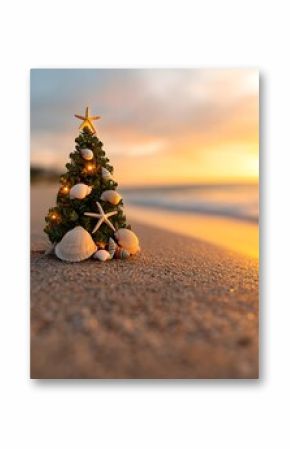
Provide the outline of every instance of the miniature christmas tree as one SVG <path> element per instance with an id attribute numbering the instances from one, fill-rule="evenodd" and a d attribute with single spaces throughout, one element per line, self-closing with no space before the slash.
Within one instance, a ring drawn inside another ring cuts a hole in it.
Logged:
<path id="1" fill-rule="evenodd" d="M 74 115 L 83 121 L 80 126 L 80 134 L 75 140 L 75 151 L 70 154 L 71 161 L 66 164 L 67 172 L 60 177 L 60 186 L 57 196 L 57 205 L 49 210 L 45 218 L 46 224 L 44 231 L 48 234 L 49 239 L 55 246 L 55 253 L 60 259 L 72 262 L 84 260 L 92 256 L 102 261 L 113 258 L 125 258 L 139 251 L 139 241 L 127 223 L 123 210 L 123 200 L 116 190 L 118 185 L 113 178 L 113 169 L 103 149 L 103 144 L 96 136 L 96 131 L 92 121 L 99 119 L 99 116 L 90 116 L 88 107 L 85 116 Z"/>

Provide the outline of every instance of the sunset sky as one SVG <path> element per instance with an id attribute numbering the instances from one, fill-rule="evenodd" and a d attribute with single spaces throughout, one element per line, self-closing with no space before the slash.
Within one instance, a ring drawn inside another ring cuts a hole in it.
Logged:
<path id="1" fill-rule="evenodd" d="M 102 119 L 96 122 L 97 136 L 104 142 L 104 148 L 114 167 L 115 179 L 124 186 L 132 185 L 252 181 L 258 179 L 259 76 L 257 70 L 227 69 L 131 69 L 36 69 L 31 71 L 31 163 L 65 171 L 65 164 L 68 160 L 69 154 L 74 148 L 74 140 L 78 133 L 79 121 L 73 117 L 75 113 L 83 115 L 87 104 L 94 115 L 101 115 Z"/>

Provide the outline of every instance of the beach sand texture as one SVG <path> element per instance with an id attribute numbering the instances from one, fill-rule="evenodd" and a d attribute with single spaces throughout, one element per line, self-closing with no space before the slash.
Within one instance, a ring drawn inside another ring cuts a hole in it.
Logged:
<path id="1" fill-rule="evenodd" d="M 64 263 L 51 256 L 44 256 L 45 238 L 41 233 L 42 221 L 47 204 L 38 204 L 37 196 L 32 196 L 31 285 L 31 377 L 40 379 L 51 378 L 130 378 L 176 378 L 180 379 L 201 378 L 258 378 L 258 261 L 198 240 L 137 223 L 132 223 L 133 228 L 140 237 L 142 248 L 141 254 L 128 260 L 101 263 L 91 260 L 75 264 Z"/>

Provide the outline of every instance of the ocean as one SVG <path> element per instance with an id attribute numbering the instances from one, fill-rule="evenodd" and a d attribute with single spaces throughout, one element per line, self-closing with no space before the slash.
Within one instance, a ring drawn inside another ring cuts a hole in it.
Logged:
<path id="1" fill-rule="evenodd" d="M 122 193 L 127 204 L 144 208 L 156 209 L 192 214 L 199 214 L 236 219 L 258 224 L 259 212 L 259 191 L 258 184 L 231 184 L 225 185 L 220 184 L 218 185 L 198 185 L 151 187 L 122 189 Z"/>

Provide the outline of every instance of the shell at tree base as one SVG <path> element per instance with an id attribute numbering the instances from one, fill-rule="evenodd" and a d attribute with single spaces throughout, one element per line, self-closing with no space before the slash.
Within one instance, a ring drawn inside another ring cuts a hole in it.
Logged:
<path id="1" fill-rule="evenodd" d="M 109 238 L 108 251 L 109 253 L 111 258 L 113 258 L 117 247 L 118 246 L 115 241 L 111 238 Z"/>
<path id="2" fill-rule="evenodd" d="M 75 184 L 70 190 L 70 199 L 83 199 L 91 193 L 92 189 L 92 187 L 82 183 L 77 183 L 79 184 Z"/>
<path id="3" fill-rule="evenodd" d="M 118 246 L 117 247 L 114 254 L 114 258 L 117 259 L 126 259 L 130 257 L 130 252 L 127 250 Z"/>
<path id="4" fill-rule="evenodd" d="M 98 260 L 104 262 L 107 260 L 111 259 L 109 252 L 103 249 L 96 251 L 93 256 L 93 258 Z"/>
<path id="5" fill-rule="evenodd" d="M 127 259 L 130 255 L 129 251 L 128 251 L 125 249 L 118 246 L 115 241 L 111 238 L 109 240 L 108 250 L 111 258 L 120 259 Z"/>
<path id="6" fill-rule="evenodd" d="M 122 198 L 120 194 L 114 190 L 107 190 L 103 192 L 100 198 L 102 199 L 100 200 L 106 201 L 112 204 L 113 205 L 118 205 Z"/>
<path id="7" fill-rule="evenodd" d="M 81 226 L 78 226 L 73 229 L 65 234 L 61 241 L 56 245 L 55 249 L 55 253 L 58 258 L 64 261 L 71 262 L 79 262 L 86 259 L 90 257 L 96 252 L 97 248 L 90 234 Z"/>
<path id="8" fill-rule="evenodd" d="M 93 159 L 94 155 L 92 150 L 85 148 L 87 149 L 81 149 L 80 151 L 82 158 L 88 161 Z"/>
<path id="9" fill-rule="evenodd" d="M 136 252 L 140 251 L 139 241 L 135 233 L 132 231 L 128 229 L 124 228 L 120 228 L 119 230 L 115 232 L 115 236 L 119 245 L 124 249 L 128 251 L 132 255 L 138 253 Z"/>

